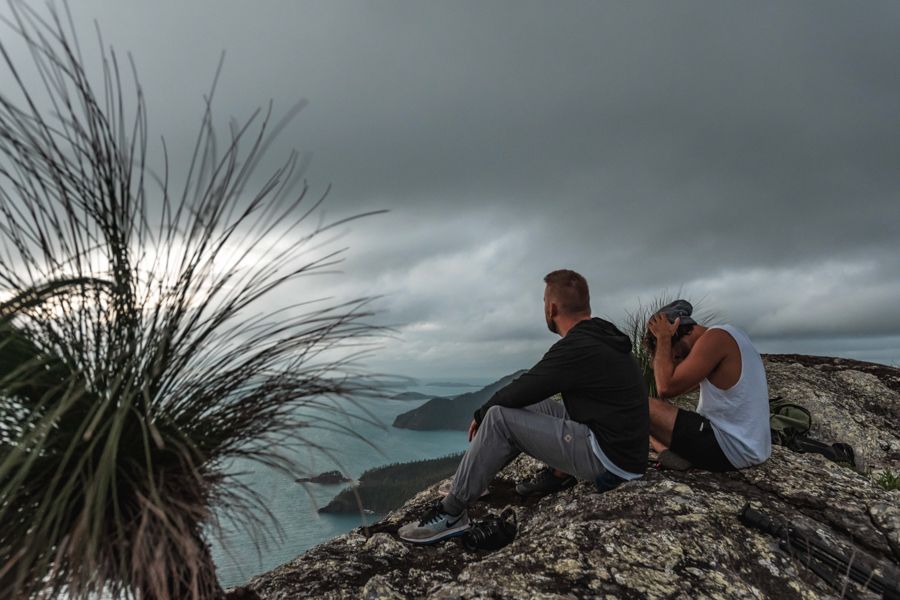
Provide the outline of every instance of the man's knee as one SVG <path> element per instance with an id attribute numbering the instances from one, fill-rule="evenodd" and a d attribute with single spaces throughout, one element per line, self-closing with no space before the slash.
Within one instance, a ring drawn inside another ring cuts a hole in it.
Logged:
<path id="1" fill-rule="evenodd" d="M 653 397 L 649 397 L 649 414 L 651 421 L 658 421 L 663 419 L 668 420 L 673 419 L 676 414 L 677 416 L 678 408 L 669 402 Z"/>
<path id="2" fill-rule="evenodd" d="M 562 402 L 554 397 L 550 397 L 534 404 L 528 405 L 524 409 L 535 414 L 551 416 L 562 418 L 567 418 L 567 414 Z"/>
<path id="3" fill-rule="evenodd" d="M 676 406 L 666 401 L 651 397 L 649 401 L 650 432 L 652 437 L 656 438 L 658 442 L 665 446 L 669 446 L 671 442 L 671 438 L 675 423 L 679 410 Z"/>
<path id="4" fill-rule="evenodd" d="M 492 406 L 486 412 L 479 429 L 485 429 L 497 432 L 507 438 L 509 429 L 509 418 L 512 412 L 523 410 L 501 406 Z"/>
<path id="5" fill-rule="evenodd" d="M 490 407 L 486 412 L 484 417 L 482 421 L 482 426 L 489 422 L 493 423 L 494 422 L 503 420 L 505 411 L 511 410 L 506 407 L 494 405 Z"/>
<path id="6" fill-rule="evenodd" d="M 491 445 L 500 440 L 508 440 L 511 436 L 511 432 L 508 420 L 509 411 L 520 410 L 499 406 L 492 406 L 486 411 L 478 430 L 478 435 L 481 439 L 481 443 Z"/>

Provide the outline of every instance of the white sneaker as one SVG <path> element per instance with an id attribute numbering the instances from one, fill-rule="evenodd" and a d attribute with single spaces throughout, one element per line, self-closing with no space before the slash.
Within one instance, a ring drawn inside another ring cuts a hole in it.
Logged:
<path id="1" fill-rule="evenodd" d="M 410 523 L 400 528 L 398 534 L 401 539 L 408 542 L 420 544 L 431 544 L 442 540 L 461 535 L 470 528 L 470 522 L 466 511 L 454 516 L 444 512 L 441 500 L 435 500 L 425 511 L 419 521 Z"/>

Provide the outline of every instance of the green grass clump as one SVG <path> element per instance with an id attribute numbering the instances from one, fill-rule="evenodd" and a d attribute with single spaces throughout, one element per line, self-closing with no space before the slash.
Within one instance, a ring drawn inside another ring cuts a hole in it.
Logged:
<path id="1" fill-rule="evenodd" d="M 891 491 L 900 490 L 900 473 L 895 473 L 889 469 L 884 470 L 886 471 L 881 472 L 878 476 L 874 478 L 875 483 L 887 491 Z"/>

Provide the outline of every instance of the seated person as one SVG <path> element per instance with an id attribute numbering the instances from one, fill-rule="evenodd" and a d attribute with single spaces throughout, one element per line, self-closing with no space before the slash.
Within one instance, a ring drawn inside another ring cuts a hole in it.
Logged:
<path id="1" fill-rule="evenodd" d="M 593 482 L 606 489 L 642 475 L 646 469 L 648 450 L 649 420 L 646 390 L 640 369 L 632 354 L 630 340 L 612 324 L 599 318 L 592 318 L 587 283 L 581 275 L 567 269 L 547 274 L 544 298 L 545 318 L 550 331 L 562 336 L 533 368 L 497 392 L 477 411 L 469 430 L 470 444 L 454 476 L 449 493 L 443 500 L 436 500 L 419 519 L 399 529 L 400 538 L 413 543 L 431 543 L 463 533 L 469 526 L 466 508 L 481 496 L 495 475 L 523 451 L 551 467 Z M 540 475 L 538 487 L 548 490 L 561 488 L 567 480 L 556 478 L 549 469 Z M 554 394 L 561 394 L 562 402 L 552 399 Z"/>
<path id="2" fill-rule="evenodd" d="M 659 310 L 650 320 L 644 342 L 650 352 L 659 398 L 649 398 L 651 443 L 656 451 L 662 453 L 667 449 L 696 467 L 712 471 L 729 471 L 761 464 L 772 454 L 767 381 L 762 359 L 745 332 L 731 325 L 706 327 L 697 323 L 691 316 L 693 308 L 686 300 L 677 300 Z M 665 400 L 693 390 L 699 384 L 699 401 L 696 412 L 678 408 Z"/>

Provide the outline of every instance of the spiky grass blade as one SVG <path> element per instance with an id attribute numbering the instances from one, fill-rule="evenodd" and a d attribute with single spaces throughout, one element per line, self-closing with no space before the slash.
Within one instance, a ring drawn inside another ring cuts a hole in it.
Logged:
<path id="1" fill-rule="evenodd" d="M 29 48 L 41 90 L 31 90 L 1 41 L 0 55 L 22 101 L 0 93 L 0 287 L 8 298 L 0 307 L 0 424 L 0 588 L 15 596 L 84 597 L 103 592 L 118 597 L 169 599 L 221 597 L 204 532 L 222 508 L 255 531 L 262 525 L 260 498 L 224 469 L 236 457 L 290 471 L 293 463 L 276 448 L 303 445 L 308 422 L 297 409 L 313 406 L 341 412 L 337 398 L 370 394 L 376 382 L 359 372 L 356 358 L 375 330 L 366 324 L 368 300 L 268 310 L 259 301 L 335 266 L 341 253 L 322 254 L 310 243 L 346 221 L 310 223 L 325 195 L 310 201 L 305 183 L 298 189 L 298 157 L 294 153 L 267 179 L 254 178 L 263 155 L 280 126 L 270 126 L 271 108 L 230 129 L 224 145 L 216 137 L 210 101 L 206 103 L 194 152 L 178 194 L 172 190 L 167 164 L 155 178 L 147 165 L 147 124 L 140 84 L 124 84 L 115 52 L 103 52 L 101 88 L 93 88 L 68 18 L 51 5 L 45 17 L 20 0 L 11 0 L 6 28 Z"/>

